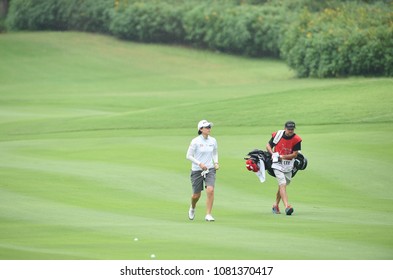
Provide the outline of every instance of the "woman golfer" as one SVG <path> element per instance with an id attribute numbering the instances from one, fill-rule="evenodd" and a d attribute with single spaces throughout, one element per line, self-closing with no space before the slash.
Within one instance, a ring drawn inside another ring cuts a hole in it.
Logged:
<path id="1" fill-rule="evenodd" d="M 214 198 L 214 191 L 216 172 L 219 168 L 218 159 L 217 143 L 216 139 L 210 136 L 212 124 L 206 120 L 201 120 L 198 124 L 198 136 L 192 140 L 187 152 L 186 158 L 192 162 L 191 173 L 191 181 L 193 194 L 191 198 L 191 205 L 189 211 L 189 219 L 193 220 L 195 216 L 195 211 L 196 205 L 201 196 L 201 191 L 202 193 L 204 182 L 207 194 L 206 207 L 206 212 L 205 221 L 213 221 L 215 220 L 211 214 Z"/>

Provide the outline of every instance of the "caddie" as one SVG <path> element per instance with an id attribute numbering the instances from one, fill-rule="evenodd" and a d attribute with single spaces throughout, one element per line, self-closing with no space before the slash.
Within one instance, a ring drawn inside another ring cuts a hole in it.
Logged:
<path id="1" fill-rule="evenodd" d="M 294 121 L 287 121 L 284 126 L 284 130 L 280 130 L 276 132 L 272 133 L 272 137 L 266 145 L 267 151 L 272 155 L 272 168 L 278 183 L 278 190 L 276 196 L 276 200 L 272 207 L 272 212 L 275 214 L 281 214 L 279 207 L 280 201 L 283 200 L 286 215 L 291 215 L 294 211 L 293 207 L 289 203 L 286 188 L 290 184 L 292 177 L 292 170 L 294 166 L 295 159 L 301 149 L 301 144 L 302 140 L 300 136 L 294 133 L 296 126 Z"/>

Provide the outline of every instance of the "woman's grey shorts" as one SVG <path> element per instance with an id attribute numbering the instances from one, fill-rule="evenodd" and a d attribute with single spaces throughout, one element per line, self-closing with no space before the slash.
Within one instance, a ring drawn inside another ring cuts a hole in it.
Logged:
<path id="1" fill-rule="evenodd" d="M 216 174 L 216 170 L 212 167 L 206 175 L 206 179 L 201 175 L 202 171 L 191 171 L 191 175 L 190 176 L 192 185 L 192 189 L 194 194 L 199 193 L 204 190 L 203 189 L 203 182 L 205 182 L 205 187 L 210 186 L 214 187 L 215 183 Z"/>
<path id="2" fill-rule="evenodd" d="M 291 181 L 292 177 L 292 172 L 285 172 L 285 173 L 281 171 L 274 169 L 273 169 L 275 176 L 278 182 L 278 184 L 279 186 L 284 184 L 289 185 Z"/>

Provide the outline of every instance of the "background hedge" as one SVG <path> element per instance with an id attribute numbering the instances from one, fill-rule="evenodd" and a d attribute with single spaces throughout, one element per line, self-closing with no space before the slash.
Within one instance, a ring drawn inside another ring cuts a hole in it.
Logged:
<path id="1" fill-rule="evenodd" d="M 108 33 L 109 29 L 109 25 L 112 19 L 113 1 L 109 0 L 11 0 L 10 6 L 6 21 L 7 26 L 9 30 L 76 30 L 94 32 Z"/>
<path id="2" fill-rule="evenodd" d="M 297 22 L 290 27 L 281 46 L 282 55 L 290 67 L 296 70 L 300 77 L 331 77 L 353 75 L 372 75 L 393 76 L 393 9 L 386 10 L 386 5 L 370 5 L 355 3 L 346 3 L 337 7 L 327 8 L 320 12 L 314 14 L 306 9 L 300 16 Z"/>
<path id="3" fill-rule="evenodd" d="M 213 5 L 200 4 L 185 14 L 183 21 L 186 35 L 186 41 L 196 45 L 231 53 L 254 56 L 266 56 L 279 57 L 279 43 L 281 36 L 281 30 L 286 24 L 285 17 L 282 9 L 277 7 L 263 6 L 241 5 L 235 6 L 231 4 L 222 5 L 219 3 L 213 3 Z"/>
<path id="4" fill-rule="evenodd" d="M 299 77 L 334 77 L 356 75 L 393 76 L 393 1 L 340 1 L 336 0 L 324 1 L 302 0 L 208 0 L 204 1 L 190 0 L 147 0 L 143 1 L 131 0 L 12 0 L 6 20 L 7 30 L 76 30 L 111 34 L 122 39 L 145 42 L 188 44 L 199 47 L 247 56 L 283 58 Z"/>
<path id="5" fill-rule="evenodd" d="M 123 39 L 146 42 L 157 42 L 168 43 L 183 42 L 185 35 L 182 21 L 185 5 L 178 7 L 165 2 L 158 1 L 158 2 L 145 3 L 145 1 L 128 3 L 128 1 L 123 4 L 116 4 L 112 21 L 110 25 L 110 31 L 116 36 Z"/>

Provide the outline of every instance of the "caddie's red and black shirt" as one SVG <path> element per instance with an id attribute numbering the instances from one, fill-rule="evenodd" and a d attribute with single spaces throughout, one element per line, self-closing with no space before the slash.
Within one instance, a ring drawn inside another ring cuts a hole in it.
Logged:
<path id="1" fill-rule="evenodd" d="M 294 153 L 292 152 L 301 150 L 301 141 L 302 141 L 301 137 L 296 134 L 295 134 L 291 136 L 287 136 L 286 137 L 285 132 L 278 143 L 276 144 L 273 143 L 274 137 L 276 136 L 277 132 L 273 132 L 275 133 L 272 133 L 272 137 L 269 143 L 272 148 L 274 147 L 274 151 L 279 153 L 281 155 L 286 155 Z"/>

